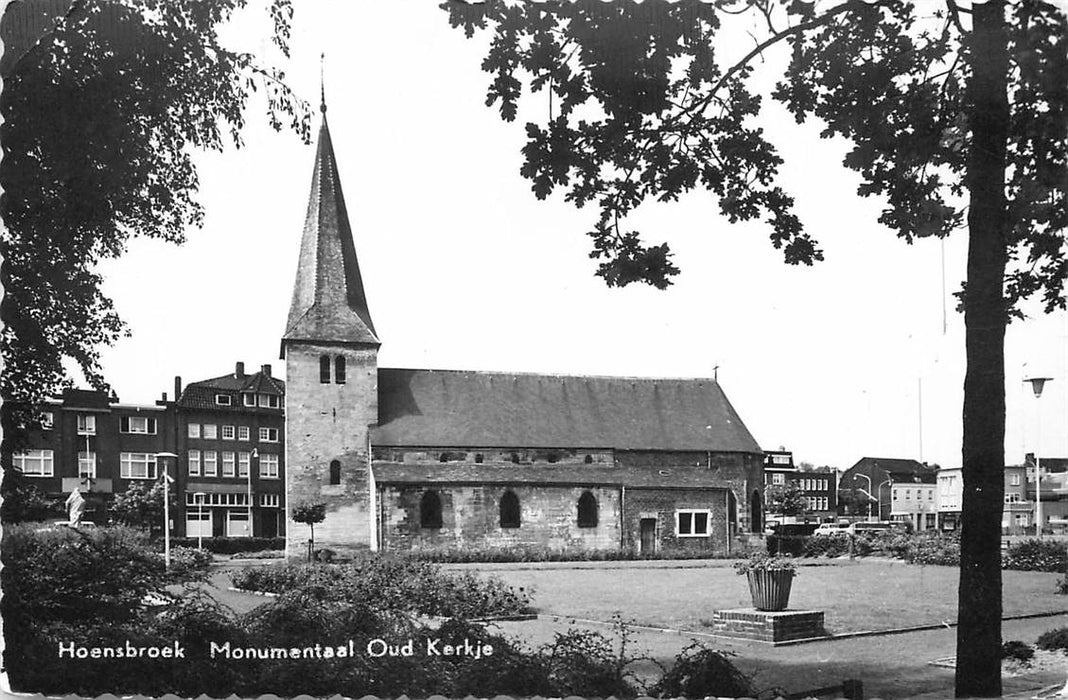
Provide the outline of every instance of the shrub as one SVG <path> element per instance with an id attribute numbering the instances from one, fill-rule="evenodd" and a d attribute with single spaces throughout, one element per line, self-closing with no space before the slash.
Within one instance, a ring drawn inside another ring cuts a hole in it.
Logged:
<path id="1" fill-rule="evenodd" d="M 215 554 L 231 554 L 258 552 L 269 550 L 285 550 L 285 537 L 268 538 L 260 537 L 235 537 L 233 538 L 204 538 L 202 541 L 204 549 Z M 186 538 L 171 538 L 172 545 L 198 548 L 198 538 Z M 157 547 L 163 546 L 157 542 Z"/>
<path id="2" fill-rule="evenodd" d="M 1065 572 L 1068 553 L 1064 544 L 1054 541 L 1034 539 L 1029 539 L 1011 545 L 1008 550 L 1003 556 L 1003 568 L 1026 571 Z"/>
<path id="3" fill-rule="evenodd" d="M 1041 649 L 1048 650 L 1057 650 L 1068 651 L 1068 627 L 1064 627 L 1052 630 L 1049 630 L 1041 635 L 1036 642 L 1036 646 Z"/>
<path id="4" fill-rule="evenodd" d="M 213 560 L 212 553 L 194 548 L 177 546 L 171 548 L 171 566 L 170 570 L 171 576 L 175 576 L 182 580 L 186 580 L 197 577 L 207 570 L 209 565 Z"/>
<path id="5" fill-rule="evenodd" d="M 585 697 L 616 697 L 627 698 L 637 696 L 636 690 L 626 677 L 626 666 L 630 662 L 625 655 L 625 644 L 619 655 L 615 653 L 609 640 L 600 632 L 571 628 L 563 633 L 556 633 L 553 642 L 542 648 L 552 689 L 551 695 L 560 696 L 577 695 Z"/>
<path id="6" fill-rule="evenodd" d="M 751 679 L 736 668 L 730 659 L 733 654 L 711 648 L 702 643 L 694 642 L 683 649 L 676 657 L 672 666 L 653 687 L 650 692 L 652 696 L 669 698 L 742 697 L 755 695 Z"/>
<path id="7" fill-rule="evenodd" d="M 1063 595 L 1068 595 L 1068 572 L 1058 581 L 1056 593 Z"/>
<path id="8" fill-rule="evenodd" d="M 1001 658 L 1014 660 L 1024 665 L 1030 665 L 1034 656 L 1034 649 L 1029 645 L 1021 641 L 1014 640 L 1007 641 L 1002 644 Z"/>

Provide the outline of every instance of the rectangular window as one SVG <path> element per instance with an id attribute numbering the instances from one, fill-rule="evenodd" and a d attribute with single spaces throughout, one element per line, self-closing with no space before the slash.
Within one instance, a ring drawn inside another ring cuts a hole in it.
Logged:
<path id="1" fill-rule="evenodd" d="M 217 439 L 217 426 L 214 424 L 203 424 L 203 430 L 202 435 L 204 439 Z"/>
<path id="2" fill-rule="evenodd" d="M 277 454 L 267 454 L 261 453 L 259 456 L 259 476 L 262 478 L 279 478 L 279 458 Z"/>
<path id="3" fill-rule="evenodd" d="M 96 452 L 78 452 L 79 474 L 79 478 L 96 479 Z"/>
<path id="4" fill-rule="evenodd" d="M 265 442 L 278 442 L 278 430 L 275 428 L 267 428 L 261 427 L 259 430 L 259 440 Z"/>
<path id="5" fill-rule="evenodd" d="M 96 435 L 96 421 L 94 415 L 78 414 L 77 419 L 77 433 L 80 435 Z"/>
<path id="6" fill-rule="evenodd" d="M 248 477 L 250 466 L 250 452 L 238 452 L 238 476 L 243 477 Z"/>
<path id="7" fill-rule="evenodd" d="M 231 477 L 235 476 L 235 452 L 225 451 L 221 453 L 222 459 L 222 477 Z"/>
<path id="8" fill-rule="evenodd" d="M 120 432 L 134 434 L 151 434 L 153 435 L 157 433 L 157 422 L 155 418 L 139 417 L 133 416 L 127 417 L 125 416 L 120 418 Z"/>
<path id="9" fill-rule="evenodd" d="M 1013 473 L 1011 476 L 1010 482 L 1012 486 L 1020 486 L 1020 475 L 1017 473 Z"/>
<path id="10" fill-rule="evenodd" d="M 41 430 L 49 430 L 53 429 L 54 423 L 54 414 L 51 412 L 45 412 L 41 414 Z"/>
<path id="11" fill-rule="evenodd" d="M 221 429 L 221 435 L 223 440 L 234 440 L 236 435 L 235 430 L 235 426 L 231 425 L 223 425 Z"/>
<path id="12" fill-rule="evenodd" d="M 204 476 L 217 476 L 217 454 L 215 450 L 203 451 L 203 472 Z"/>
<path id="13" fill-rule="evenodd" d="M 238 440 L 244 441 L 248 441 L 250 438 L 249 426 L 237 426 L 237 436 Z"/>
<path id="14" fill-rule="evenodd" d="M 230 406 L 232 403 L 232 397 L 228 394 L 215 394 L 215 404 L 223 406 Z"/>
<path id="15" fill-rule="evenodd" d="M 261 394 L 259 396 L 259 407 L 278 408 L 279 406 L 279 398 L 277 395 Z"/>
<path id="16" fill-rule="evenodd" d="M 688 509 L 676 511 L 676 532 L 678 537 L 705 537 L 710 535 L 710 529 L 711 511 L 707 510 L 698 510 Z"/>
<path id="17" fill-rule="evenodd" d="M 50 477 L 54 475 L 53 450 L 29 450 L 22 453 L 13 455 L 13 466 L 25 476 L 40 477 Z"/>
<path id="18" fill-rule="evenodd" d="M 120 455 L 120 477 L 126 479 L 154 479 L 156 476 L 156 456 L 152 453 L 144 453 L 122 452 Z"/>
<path id="19" fill-rule="evenodd" d="M 904 493 L 905 493 L 905 499 L 907 500 L 911 500 L 911 491 L 907 488 Z"/>
<path id="20" fill-rule="evenodd" d="M 785 483 L 785 478 L 783 474 L 779 473 L 772 473 L 772 483 L 775 484 L 780 484 L 780 485 Z"/>
<path id="21" fill-rule="evenodd" d="M 243 405 L 247 407 L 256 407 L 256 395 L 252 393 L 243 393 Z"/>
<path id="22" fill-rule="evenodd" d="M 201 454 L 199 450 L 188 450 L 188 474 L 191 476 L 199 476 L 201 472 Z"/>
<path id="23" fill-rule="evenodd" d="M 189 423 L 188 426 L 188 434 L 187 432 L 189 438 L 200 438 L 201 434 L 201 429 L 200 424 L 194 423 Z"/>
<path id="24" fill-rule="evenodd" d="M 260 505 L 264 507 L 280 507 L 280 498 L 279 494 L 261 494 Z"/>

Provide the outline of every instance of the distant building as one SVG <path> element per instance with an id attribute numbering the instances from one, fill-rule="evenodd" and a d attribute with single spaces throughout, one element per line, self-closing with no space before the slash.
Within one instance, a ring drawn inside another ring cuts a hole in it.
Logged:
<path id="1" fill-rule="evenodd" d="M 795 465 L 792 452 L 783 450 L 765 451 L 764 466 L 764 480 L 765 490 L 771 486 L 794 484 L 801 490 L 806 503 L 806 512 L 797 519 L 807 522 L 820 522 L 834 519 L 837 512 L 837 473 L 828 467 L 815 470 L 802 470 Z M 774 512 L 769 509 L 767 518 L 772 519 L 782 519 L 784 514 Z"/>
<path id="2" fill-rule="evenodd" d="M 936 483 L 936 470 L 926 464 L 910 459 L 864 457 L 842 474 L 838 486 L 839 511 L 841 515 L 884 521 L 895 520 L 910 522 L 919 530 L 935 526 L 937 507 L 935 499 Z"/>

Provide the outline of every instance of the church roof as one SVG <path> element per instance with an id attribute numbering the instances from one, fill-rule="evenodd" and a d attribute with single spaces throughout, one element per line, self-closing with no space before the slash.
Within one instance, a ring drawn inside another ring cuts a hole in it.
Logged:
<path id="1" fill-rule="evenodd" d="M 613 467 L 578 465 L 556 466 L 518 466 L 511 464 L 496 466 L 480 464 L 444 464 L 428 466 L 376 462 L 373 466 L 376 484 L 492 484 L 509 485 L 527 484 L 573 486 L 626 486 L 630 488 L 673 489 L 700 489 L 725 488 L 725 481 L 718 472 L 704 469 L 668 469 L 652 470 L 647 467 Z"/>
<path id="2" fill-rule="evenodd" d="M 370 315 L 354 246 L 330 135 L 324 111 L 319 137 L 306 220 L 302 238 L 295 284 L 286 329 L 283 340 L 379 344 Z"/>
<path id="3" fill-rule="evenodd" d="M 379 425 L 372 430 L 371 441 L 376 446 L 508 447 L 523 448 L 594 448 L 628 450 L 762 452 L 715 380 L 707 379 L 672 379 L 491 373 L 485 372 L 399 369 L 378 369 Z"/>

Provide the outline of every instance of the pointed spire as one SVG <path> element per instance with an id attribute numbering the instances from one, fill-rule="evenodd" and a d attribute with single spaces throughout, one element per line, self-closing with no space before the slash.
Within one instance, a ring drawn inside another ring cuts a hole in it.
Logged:
<path id="1" fill-rule="evenodd" d="M 283 340 L 302 340 L 320 342 L 379 344 L 370 315 L 354 246 L 330 135 L 325 116 L 325 99 L 309 200 L 290 312 Z"/>
<path id="2" fill-rule="evenodd" d="M 327 110 L 325 98 L 325 83 L 324 74 L 325 52 L 321 53 L 320 77 L 321 79 L 321 101 L 320 108 L 325 120 L 325 115 Z"/>

